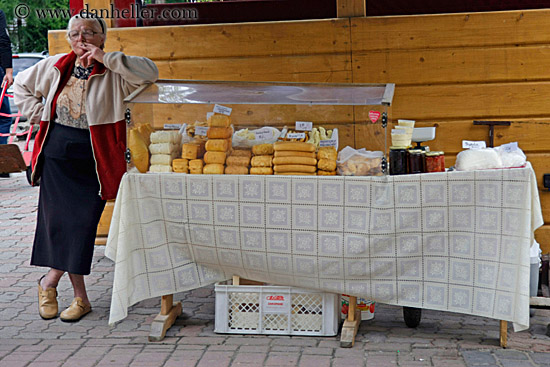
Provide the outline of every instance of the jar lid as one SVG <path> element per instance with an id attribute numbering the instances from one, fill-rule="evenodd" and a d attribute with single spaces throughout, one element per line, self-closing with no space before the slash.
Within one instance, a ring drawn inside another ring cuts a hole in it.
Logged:
<path id="1" fill-rule="evenodd" d="M 426 152 L 426 156 L 427 156 L 431 157 L 440 155 L 439 152 L 435 151 L 433 152 Z"/>
<path id="2" fill-rule="evenodd" d="M 393 150 L 406 150 L 407 148 L 407 146 L 390 146 L 390 148 L 388 149 Z"/>
<path id="3" fill-rule="evenodd" d="M 409 153 L 418 154 L 422 154 L 423 151 L 419 149 L 411 149 L 410 148 Z"/>

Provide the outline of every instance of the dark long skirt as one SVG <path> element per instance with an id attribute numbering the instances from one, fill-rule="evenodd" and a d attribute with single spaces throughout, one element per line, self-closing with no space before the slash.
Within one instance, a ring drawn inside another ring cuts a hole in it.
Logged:
<path id="1" fill-rule="evenodd" d="M 90 272 L 97 226 L 106 202 L 99 197 L 100 187 L 96 172 L 89 131 L 52 123 L 50 127 L 51 131 L 43 149 L 44 161 L 40 184 L 37 227 L 34 240 L 31 265 L 49 267 L 75 274 L 88 275 Z"/>

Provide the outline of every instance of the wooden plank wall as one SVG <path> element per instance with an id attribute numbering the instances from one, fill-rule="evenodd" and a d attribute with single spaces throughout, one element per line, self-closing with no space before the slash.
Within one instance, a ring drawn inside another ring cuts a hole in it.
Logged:
<path id="1" fill-rule="evenodd" d="M 550 252 L 550 192 L 542 187 L 542 173 L 550 173 L 550 67 L 550 33 L 541 31 L 547 27 L 550 9 L 506 12 L 386 17 L 364 17 L 323 20 L 110 29 L 106 50 L 120 50 L 128 54 L 143 55 L 152 58 L 159 67 L 162 78 L 185 79 L 268 81 L 396 83 L 396 92 L 390 117 L 415 119 L 418 126 L 437 126 L 436 139 L 428 144 L 433 148 L 446 151 L 447 166 L 452 165 L 463 140 L 483 140 L 488 138 L 488 128 L 473 126 L 472 120 L 513 120 L 511 127 L 496 127 L 495 145 L 517 141 L 532 163 L 538 178 L 545 225 L 535 234 L 546 252 Z M 371 125 L 349 123 L 364 121 L 366 109 L 341 107 L 317 110 L 314 117 L 331 127 L 340 126 L 344 144 L 380 149 L 385 141 L 379 130 Z M 237 110 L 234 118 L 251 124 L 265 122 L 280 126 L 310 111 L 288 107 L 260 111 L 246 106 Z M 160 120 L 170 122 L 174 115 L 178 119 L 198 114 L 199 110 L 179 107 L 171 109 L 165 107 L 156 112 Z M 49 33 L 50 54 L 66 52 L 68 48 L 62 32 Z"/>

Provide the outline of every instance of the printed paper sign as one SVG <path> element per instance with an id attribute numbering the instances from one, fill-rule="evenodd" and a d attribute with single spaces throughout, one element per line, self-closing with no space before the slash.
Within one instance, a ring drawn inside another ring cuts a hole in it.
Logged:
<path id="1" fill-rule="evenodd" d="M 213 112 L 215 113 L 222 114 L 229 116 L 231 115 L 232 110 L 233 109 L 228 107 L 216 104 L 215 104 Z"/>
<path id="2" fill-rule="evenodd" d="M 290 133 L 285 136 L 289 139 L 296 139 L 300 140 L 306 138 L 306 133 Z"/>
<path id="3" fill-rule="evenodd" d="M 296 121 L 295 130 L 300 131 L 312 131 L 313 125 L 313 123 L 312 122 L 302 121 Z"/>
<path id="4" fill-rule="evenodd" d="M 208 131 L 209 127 L 205 126 L 196 126 L 195 129 L 195 135 L 204 136 L 206 136 Z"/>
<path id="5" fill-rule="evenodd" d="M 180 124 L 164 124 L 164 130 L 178 130 L 180 129 L 182 125 Z"/>
<path id="6" fill-rule="evenodd" d="M 513 142 L 511 143 L 502 145 L 501 147 L 505 152 L 510 153 L 518 150 L 519 149 L 518 144 L 517 142 Z"/>
<path id="7" fill-rule="evenodd" d="M 255 140 L 260 141 L 268 140 L 272 138 L 273 136 L 273 134 L 271 130 L 269 129 L 259 129 L 254 131 L 255 139 Z"/>
<path id="8" fill-rule="evenodd" d="M 368 114 L 369 118 L 372 122 L 372 123 L 376 123 L 380 117 L 381 115 L 382 114 L 378 111 L 371 110 Z"/>
<path id="9" fill-rule="evenodd" d="M 462 148 L 467 149 L 482 149 L 486 148 L 486 144 L 485 141 L 471 141 L 463 140 L 462 144 Z"/>
<path id="10" fill-rule="evenodd" d="M 273 294 L 269 295 L 263 295 L 263 310 L 264 314 L 267 313 L 278 313 L 276 314 L 284 313 L 288 313 L 290 310 L 290 295 L 282 295 Z"/>
<path id="11" fill-rule="evenodd" d="M 319 146 L 322 147 L 331 147 L 329 146 L 337 147 L 337 140 L 335 139 L 329 139 L 325 140 L 321 140 L 319 143 Z"/>

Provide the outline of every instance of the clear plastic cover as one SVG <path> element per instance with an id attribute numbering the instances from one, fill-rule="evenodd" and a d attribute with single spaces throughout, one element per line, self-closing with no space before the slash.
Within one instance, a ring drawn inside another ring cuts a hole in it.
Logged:
<path id="1" fill-rule="evenodd" d="M 394 84 L 348 84 L 314 83 L 285 83 L 251 82 L 225 82 L 173 80 L 160 80 L 153 84 L 149 85 L 128 97 L 125 101 L 135 103 L 203 104 L 259 104 L 282 105 L 382 105 L 390 106 L 393 98 Z"/>

